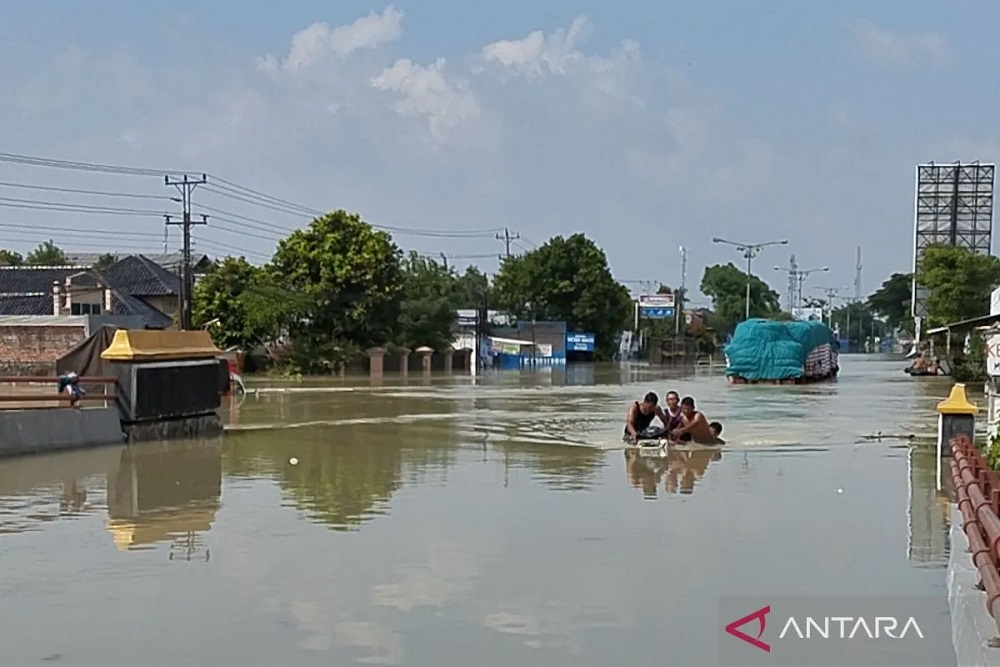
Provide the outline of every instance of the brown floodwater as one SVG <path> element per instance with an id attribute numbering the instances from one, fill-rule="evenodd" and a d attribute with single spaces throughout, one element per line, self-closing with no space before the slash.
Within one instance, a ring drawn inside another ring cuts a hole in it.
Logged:
<path id="1" fill-rule="evenodd" d="M 861 441 L 872 433 L 933 435 L 934 403 L 947 395 L 948 383 L 910 379 L 900 371 L 906 362 L 856 356 L 844 358 L 839 382 L 807 387 L 728 387 L 719 375 L 670 376 L 647 368 L 607 366 L 469 376 L 348 381 L 261 384 L 225 410 L 232 429 L 223 440 L 117 447 L 0 461 L 0 665 L 124 666 L 375 665 L 585 666 L 718 664 L 720 597 L 746 594 L 946 596 L 947 504 L 935 491 L 934 452 L 895 441 Z M 692 394 L 709 417 L 725 422 L 724 448 L 678 448 L 661 456 L 628 456 L 619 442 L 626 405 L 651 389 Z"/>

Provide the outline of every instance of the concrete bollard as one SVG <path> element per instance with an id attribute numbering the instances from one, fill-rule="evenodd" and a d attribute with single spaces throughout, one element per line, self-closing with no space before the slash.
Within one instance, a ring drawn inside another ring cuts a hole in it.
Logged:
<path id="1" fill-rule="evenodd" d="M 432 365 L 432 355 L 434 351 L 432 347 L 426 346 L 418 347 L 416 351 L 420 356 L 422 373 L 427 376 L 431 373 Z"/>
<path id="2" fill-rule="evenodd" d="M 408 376 L 409 357 L 411 352 L 409 348 L 402 347 L 404 348 L 399 348 L 400 360 L 400 374 L 405 377 Z"/>
<path id="3" fill-rule="evenodd" d="M 951 455 L 951 449 L 949 444 L 953 439 L 964 436 L 974 445 L 975 439 L 975 416 L 978 410 L 977 406 L 968 400 L 964 383 L 956 383 L 952 388 L 948 398 L 938 403 L 936 408 L 939 415 L 937 439 L 937 490 L 942 488 L 941 470 L 943 457 Z"/>
<path id="4" fill-rule="evenodd" d="M 386 350 L 382 347 L 373 347 L 366 350 L 370 360 L 369 373 L 371 377 L 382 377 L 384 370 L 384 358 Z"/>

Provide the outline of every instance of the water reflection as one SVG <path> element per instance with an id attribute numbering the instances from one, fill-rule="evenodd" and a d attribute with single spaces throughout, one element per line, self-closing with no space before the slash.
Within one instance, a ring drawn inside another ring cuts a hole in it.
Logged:
<path id="1" fill-rule="evenodd" d="M 63 655 L 67 664 L 90 666 L 158 665 L 355 664 L 583 667 L 622 664 L 715 664 L 719 595 L 765 590 L 776 595 L 829 593 L 943 595 L 942 573 L 909 564 L 940 557 L 932 458 L 912 453 L 907 492 L 907 451 L 890 443 L 852 444 L 859 433 L 894 430 L 892 421 L 933 424 L 933 393 L 911 381 L 886 391 L 886 365 L 845 362 L 842 381 L 829 387 L 794 391 L 731 391 L 720 377 L 667 378 L 648 369 L 595 367 L 595 386 L 575 386 L 551 373 L 422 384 L 387 378 L 382 389 L 348 387 L 262 393 L 236 406 L 239 426 L 262 428 L 230 433 L 224 441 L 96 451 L 0 463 L 0 529 L 36 530 L 0 536 L 0 628 L 19 640 L 4 644 L 4 664 L 37 664 L 48 656 Z M 619 451 L 624 406 L 646 391 L 673 388 L 696 397 L 707 414 L 726 422 L 726 448 L 676 447 L 661 458 L 634 457 Z M 634 567 L 650 560 L 670 576 Z M 667 505 L 642 502 L 644 496 L 676 501 Z M 621 387 L 622 373 L 642 381 Z M 297 428 L 274 429 L 283 418 Z"/>
<path id="2" fill-rule="evenodd" d="M 119 467 L 123 447 L 117 446 L 100 449 L 65 452 L 18 458 L 0 459 L 0 534 L 40 530 L 46 522 L 61 519 L 74 519 L 103 509 L 103 485 L 106 478 Z"/>
<path id="3" fill-rule="evenodd" d="M 222 487 L 222 439 L 211 441 L 140 445 L 123 450 L 117 472 L 108 477 L 107 490 L 108 519 L 105 526 L 118 549 L 123 551 L 147 549 L 160 542 L 170 542 L 169 557 L 190 560 L 197 557 L 210 559 L 210 551 L 202 542 L 203 536 L 211 530 L 221 503 Z"/>
<path id="4" fill-rule="evenodd" d="M 946 489 L 938 492 L 936 488 L 936 453 L 934 447 L 909 447 L 908 460 L 909 501 L 907 509 L 908 529 L 908 559 L 915 563 L 943 567 L 947 565 L 950 549 L 950 519 L 949 500 Z M 949 463 L 946 458 L 941 464 L 947 470 Z"/>
<path id="5" fill-rule="evenodd" d="M 276 481 L 288 503 L 309 518 L 337 530 L 355 529 L 373 518 L 388 513 L 390 499 L 405 481 L 416 484 L 443 478 L 453 459 L 454 435 L 451 429 L 413 424 L 404 429 L 390 421 L 381 425 L 349 426 L 331 430 L 317 427 L 296 430 L 294 436 L 278 435 L 271 431 L 237 433 L 226 438 L 226 457 L 227 475 L 238 478 L 269 478 Z M 422 443 L 420 447 L 407 447 L 406 442 Z"/>
<path id="6" fill-rule="evenodd" d="M 694 493 L 695 486 L 702 480 L 711 462 L 721 460 L 723 455 L 722 448 L 693 448 L 671 447 L 666 450 L 645 451 L 625 450 L 625 467 L 628 480 L 633 487 L 642 490 L 644 498 L 652 500 L 657 498 L 659 485 L 662 481 L 665 494 L 678 494 L 689 495 Z"/>
<path id="7" fill-rule="evenodd" d="M 169 558 L 209 558 L 209 551 L 202 543 L 204 534 L 210 532 L 221 502 L 222 476 L 222 440 L 113 447 L 0 460 L 0 534 L 38 530 L 47 522 L 59 519 L 73 519 L 107 511 L 104 526 L 118 551 L 148 550 L 160 543 L 170 543 Z"/>

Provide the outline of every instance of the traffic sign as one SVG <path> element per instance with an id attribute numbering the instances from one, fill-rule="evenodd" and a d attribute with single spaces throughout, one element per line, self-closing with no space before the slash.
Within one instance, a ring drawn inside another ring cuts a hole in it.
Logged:
<path id="1" fill-rule="evenodd" d="M 641 317 L 648 319 L 662 319 L 674 317 L 674 308 L 670 307 L 643 307 L 640 311 Z"/>

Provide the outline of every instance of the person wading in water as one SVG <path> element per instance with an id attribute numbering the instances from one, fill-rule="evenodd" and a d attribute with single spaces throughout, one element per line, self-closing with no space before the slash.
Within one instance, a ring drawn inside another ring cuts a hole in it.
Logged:
<path id="1" fill-rule="evenodd" d="M 633 444 L 641 438 L 646 439 L 659 438 L 665 434 L 668 423 L 668 419 L 658 405 L 658 398 L 655 392 L 648 392 L 641 403 L 637 401 L 630 406 L 627 415 L 623 440 Z M 658 428 L 650 428 L 654 417 L 659 418 L 664 427 Z"/>
<path id="2" fill-rule="evenodd" d="M 716 436 L 704 414 L 695 409 L 695 402 L 692 397 L 688 396 L 683 398 L 680 404 L 683 416 L 683 425 L 671 433 L 671 442 L 692 442 L 702 444 L 716 444 Z"/>
<path id="3" fill-rule="evenodd" d="M 666 408 L 664 412 L 667 421 L 664 423 L 666 431 L 669 432 L 681 427 L 683 423 L 683 418 L 682 411 L 679 405 L 680 399 L 679 395 L 676 391 L 670 390 L 665 395 Z"/>

